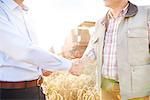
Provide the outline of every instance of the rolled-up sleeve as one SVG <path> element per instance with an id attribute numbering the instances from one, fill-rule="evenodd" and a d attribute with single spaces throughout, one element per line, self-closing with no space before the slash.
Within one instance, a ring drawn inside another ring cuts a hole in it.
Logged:
<path id="1" fill-rule="evenodd" d="M 96 54 L 95 49 L 93 45 L 93 39 L 94 35 L 92 35 L 90 39 L 89 43 L 81 59 L 85 62 L 92 62 L 96 60 Z"/>
<path id="2" fill-rule="evenodd" d="M 33 44 L 33 43 L 22 36 L 20 32 L 19 33 L 15 26 L 10 23 L 6 18 L 0 15 L 0 47 L 0 51 L 4 53 L 15 60 L 22 62 L 23 62 L 27 63 L 32 64 L 38 67 L 40 66 L 42 68 L 46 70 L 54 71 L 63 70 L 69 70 L 72 64 L 72 62 L 71 61 L 64 58 L 58 57 L 58 56 L 43 50 L 39 47 L 38 46 Z"/>

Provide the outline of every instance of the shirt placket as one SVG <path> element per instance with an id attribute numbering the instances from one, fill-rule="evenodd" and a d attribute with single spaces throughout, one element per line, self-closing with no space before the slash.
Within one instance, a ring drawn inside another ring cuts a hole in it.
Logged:
<path id="1" fill-rule="evenodd" d="M 30 25 L 26 22 L 28 22 L 26 16 L 24 16 L 28 13 L 24 11 L 21 11 L 21 12 L 23 19 L 24 24 L 26 29 L 29 40 L 32 41 L 31 34 L 30 36 L 30 31 L 28 27 Z"/>

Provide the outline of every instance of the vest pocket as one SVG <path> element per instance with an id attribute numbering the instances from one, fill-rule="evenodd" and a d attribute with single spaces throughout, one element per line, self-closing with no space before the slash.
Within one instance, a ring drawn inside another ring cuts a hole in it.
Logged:
<path id="1" fill-rule="evenodd" d="M 128 37 L 133 38 L 147 38 L 148 36 L 148 29 L 147 29 L 143 27 L 132 27 L 132 29 L 128 29 Z"/>
<path id="2" fill-rule="evenodd" d="M 137 31 L 131 31 L 136 33 L 132 33 L 130 32 L 129 31 L 127 40 L 128 44 L 128 58 L 129 64 L 134 65 L 142 65 L 140 64 L 144 65 L 150 62 L 149 47 L 149 43 L 147 34 L 143 32 L 143 34 L 142 34 Z"/>
<path id="3" fill-rule="evenodd" d="M 132 68 L 132 81 L 131 79 L 132 83 L 132 91 L 133 93 L 136 92 L 140 92 L 138 93 L 143 92 L 150 92 L 150 75 L 149 77 L 150 73 L 150 64 L 146 64 L 148 65 L 133 66 L 131 66 Z"/>

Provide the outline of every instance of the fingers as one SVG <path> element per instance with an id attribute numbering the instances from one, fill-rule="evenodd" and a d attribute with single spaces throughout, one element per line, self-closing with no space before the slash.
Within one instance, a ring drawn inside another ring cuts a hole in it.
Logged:
<path id="1" fill-rule="evenodd" d="M 42 71 L 43 76 L 49 77 L 48 76 L 52 75 L 53 72 L 45 70 Z"/>
<path id="2" fill-rule="evenodd" d="M 81 75 L 82 72 L 84 68 L 83 64 L 80 62 L 74 62 L 72 66 L 72 67 L 69 72 L 74 75 L 78 75 L 77 76 Z"/>

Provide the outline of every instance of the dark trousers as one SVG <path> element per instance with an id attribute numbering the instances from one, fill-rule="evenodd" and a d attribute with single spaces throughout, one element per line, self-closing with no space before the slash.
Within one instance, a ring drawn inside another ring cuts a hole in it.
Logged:
<path id="1" fill-rule="evenodd" d="M 40 87 L 31 87 L 33 88 L 29 88 L 17 89 L 4 89 L 0 88 L 0 100 L 46 100 L 45 96 L 42 91 L 42 88 Z"/>

